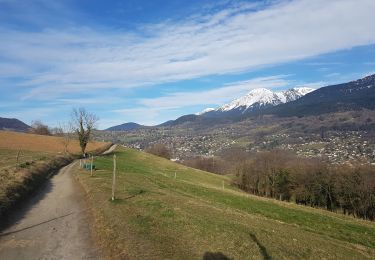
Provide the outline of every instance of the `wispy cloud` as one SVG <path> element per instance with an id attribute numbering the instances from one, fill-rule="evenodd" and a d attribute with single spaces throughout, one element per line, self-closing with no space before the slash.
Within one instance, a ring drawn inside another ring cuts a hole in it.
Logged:
<path id="1" fill-rule="evenodd" d="M 291 61 L 339 50 L 375 43 L 374 17 L 375 1 L 371 0 L 349 1 L 351 0 L 329 1 L 318 0 L 314 1 L 304 0 L 300 1 L 276 1 L 263 8 L 245 5 L 240 5 L 209 15 L 197 15 L 190 19 L 172 23 L 168 22 L 139 28 L 138 32 L 132 33 L 115 30 L 106 30 L 87 27 L 67 26 L 67 29 L 53 28 L 48 25 L 41 31 L 22 31 L 4 25 L 0 26 L 2 67 L 8 67 L 13 76 L 22 73 L 22 79 L 14 84 L 27 90 L 23 95 L 23 99 L 48 99 L 67 96 L 71 93 L 80 93 L 84 91 L 117 88 L 133 88 L 139 86 L 152 85 L 212 75 L 243 72 L 260 67 Z M 158 102 L 169 102 L 178 96 L 162 97 Z M 143 100 L 142 105 L 151 105 L 157 101 Z M 0 78 L 6 78 L 10 75 L 0 74 Z"/>

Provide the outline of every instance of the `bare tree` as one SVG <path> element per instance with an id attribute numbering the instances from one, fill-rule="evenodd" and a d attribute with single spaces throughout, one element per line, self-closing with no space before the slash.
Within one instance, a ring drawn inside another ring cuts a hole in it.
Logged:
<path id="1" fill-rule="evenodd" d="M 51 135 L 51 132 L 48 126 L 42 123 L 41 121 L 37 120 L 35 121 L 33 121 L 30 129 L 29 132 L 33 134 L 44 135 Z"/>
<path id="2" fill-rule="evenodd" d="M 61 142 L 64 148 L 64 152 L 65 154 L 68 153 L 68 146 L 72 139 L 72 135 L 73 129 L 71 124 L 69 123 L 60 123 L 59 126 L 54 129 L 55 135 L 61 137 L 62 137 Z"/>
<path id="3" fill-rule="evenodd" d="M 73 109 L 72 115 L 72 119 L 71 123 L 72 129 L 77 135 L 79 142 L 81 148 L 82 154 L 85 154 L 86 147 L 91 138 L 92 130 L 94 129 L 95 125 L 98 120 L 98 117 L 94 114 L 87 112 L 84 108 L 80 108 L 78 109 Z"/>

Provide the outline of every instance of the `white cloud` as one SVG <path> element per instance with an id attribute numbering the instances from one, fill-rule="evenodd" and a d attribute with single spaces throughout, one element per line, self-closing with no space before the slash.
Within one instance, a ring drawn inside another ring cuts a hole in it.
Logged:
<path id="1" fill-rule="evenodd" d="M 143 27 L 145 35 L 118 31 L 106 31 L 89 28 L 69 28 L 64 30 L 48 28 L 38 32 L 25 32 L 0 26 L 0 52 L 5 60 L 0 66 L 8 66 L 14 74 L 22 70 L 24 79 L 19 86 L 31 88 L 23 99 L 49 99 L 94 89 L 115 88 L 127 88 L 176 81 L 217 74 L 237 73 L 268 65 L 291 61 L 339 50 L 375 43 L 374 17 L 375 0 L 336 0 L 328 1 L 318 0 L 312 1 L 302 0 L 300 1 L 278 1 L 264 9 L 254 11 L 250 6 L 242 5 L 207 16 L 196 16 L 192 19 L 173 24 L 167 23 Z M 20 68 L 15 66 L 20 63 Z"/>

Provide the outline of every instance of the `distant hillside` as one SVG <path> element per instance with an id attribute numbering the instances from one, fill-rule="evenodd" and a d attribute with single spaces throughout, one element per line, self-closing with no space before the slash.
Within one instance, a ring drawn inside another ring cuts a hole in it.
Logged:
<path id="1" fill-rule="evenodd" d="M 370 76 L 351 82 L 323 87 L 300 98 L 294 101 L 276 106 L 265 110 L 267 114 L 274 114 L 280 116 L 301 116 L 316 115 L 333 112 L 337 112 L 353 110 L 368 109 L 375 110 L 375 74 Z"/>
<path id="2" fill-rule="evenodd" d="M 4 118 L 0 117 L 0 130 L 9 130 L 25 132 L 26 131 L 30 128 L 30 126 L 19 120 L 14 118 Z"/>
<path id="3" fill-rule="evenodd" d="M 180 125 L 187 122 L 195 122 L 200 116 L 192 114 L 188 114 L 190 115 L 185 115 L 180 117 L 175 120 L 170 120 L 163 123 L 157 126 L 162 126 L 164 127 L 169 126 L 173 126 Z"/>
<path id="4" fill-rule="evenodd" d="M 125 123 L 120 125 L 114 126 L 111 127 L 106 129 L 106 131 L 128 131 L 137 129 L 142 127 L 144 126 L 133 122 L 128 122 L 130 123 Z"/>

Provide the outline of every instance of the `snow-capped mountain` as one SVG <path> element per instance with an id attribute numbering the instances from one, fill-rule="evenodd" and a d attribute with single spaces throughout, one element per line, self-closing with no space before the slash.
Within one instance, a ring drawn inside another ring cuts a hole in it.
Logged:
<path id="1" fill-rule="evenodd" d="M 281 98 L 285 97 L 285 100 L 283 100 L 283 103 L 285 103 L 296 100 L 305 95 L 315 90 L 315 89 L 310 88 L 306 87 L 302 87 L 298 88 L 294 88 L 283 91 L 279 93 Z"/>
<path id="2" fill-rule="evenodd" d="M 263 88 L 256 89 L 252 90 L 246 95 L 235 100 L 216 109 L 208 108 L 196 114 L 198 115 L 205 115 L 216 114 L 222 112 L 238 112 L 243 113 L 252 111 L 281 104 L 293 101 L 315 90 L 314 89 L 305 87 L 299 88 L 294 88 L 279 92 L 274 92 L 270 90 Z"/>

